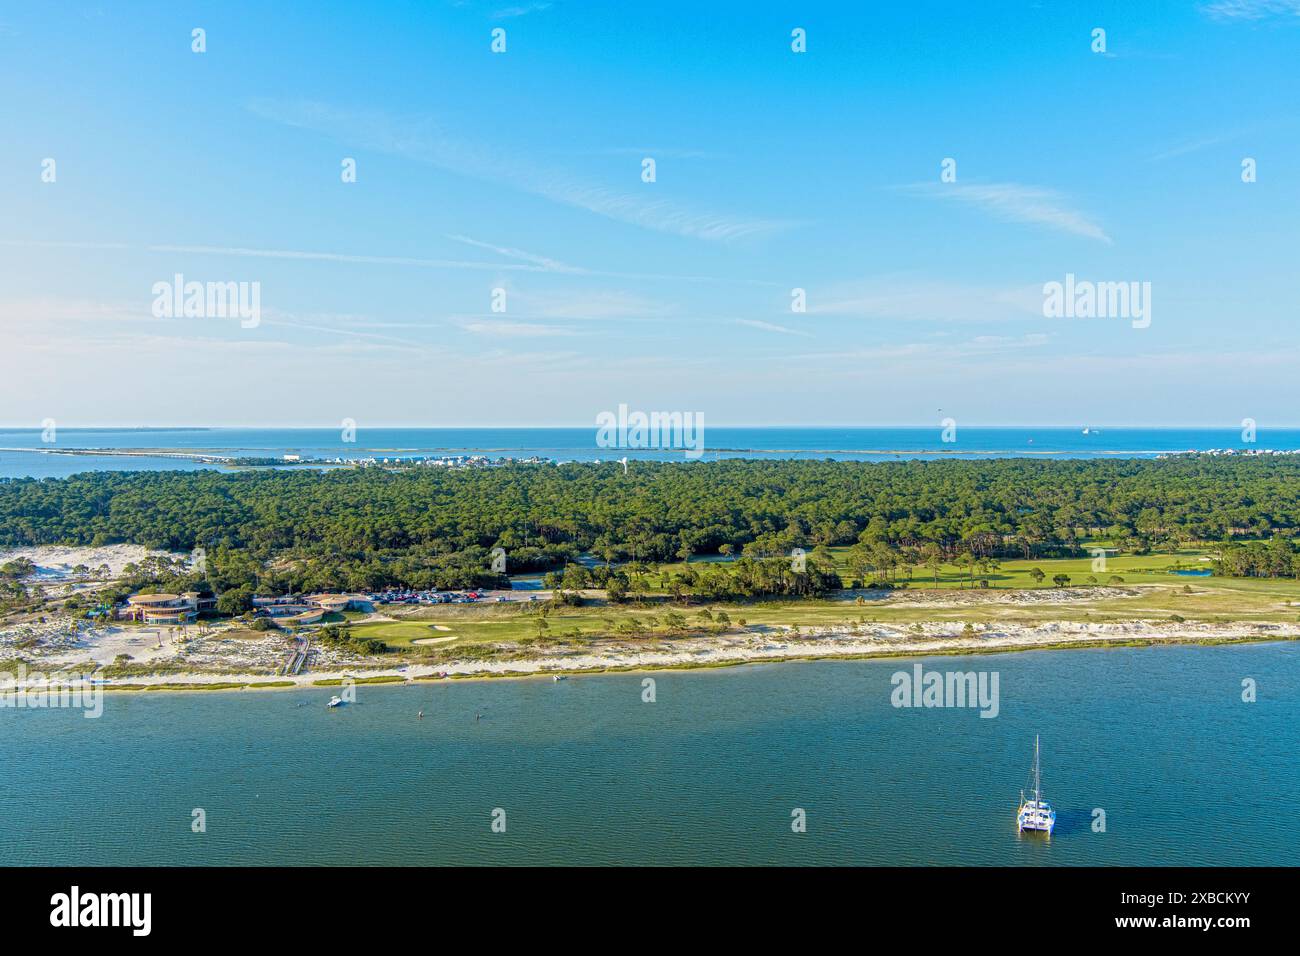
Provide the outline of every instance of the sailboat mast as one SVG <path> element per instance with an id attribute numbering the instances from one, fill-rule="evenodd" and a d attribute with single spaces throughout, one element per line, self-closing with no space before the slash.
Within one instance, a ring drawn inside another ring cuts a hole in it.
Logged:
<path id="1" fill-rule="evenodd" d="M 1035 802 L 1041 801 L 1040 788 L 1040 763 L 1039 736 L 1036 734 L 1034 773 L 1034 784 Z"/>

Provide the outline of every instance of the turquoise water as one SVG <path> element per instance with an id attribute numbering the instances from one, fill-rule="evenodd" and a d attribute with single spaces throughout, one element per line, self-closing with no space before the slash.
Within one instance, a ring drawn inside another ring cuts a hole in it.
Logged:
<path id="1" fill-rule="evenodd" d="M 1294 753 L 1300 714 L 1300 644 L 1061 651 L 924 660 L 930 670 L 996 670 L 1000 680 L 1000 716 L 990 720 L 964 709 L 894 709 L 889 676 L 913 661 L 800 663 L 656 674 L 657 702 L 642 703 L 642 675 L 441 683 L 403 687 L 359 686 L 356 705 L 329 711 L 327 690 L 110 696 L 101 720 L 86 720 L 78 712 L 0 710 L 0 864 L 454 864 L 477 863 L 1099 864 L 1210 865 L 1300 864 L 1300 775 Z M 1058 829 L 1051 841 L 1015 834 L 1013 810 L 1032 758 L 1034 733 L 1042 735 L 1044 793 L 1058 810 Z M 1241 702 L 1242 678 L 1257 681 L 1258 703 Z M 207 833 L 191 833 L 191 810 L 207 810 Z M 791 832 L 791 810 L 807 810 L 807 833 Z M 506 833 L 491 832 L 493 808 L 506 811 Z M 1090 830 L 1097 807 L 1107 810 L 1107 833 Z"/>
<path id="2" fill-rule="evenodd" d="M 599 448 L 596 444 L 596 428 L 357 428 L 355 443 L 345 443 L 338 428 L 57 429 L 55 444 L 43 444 L 40 429 L 0 429 L 0 477 L 54 477 L 96 470 L 190 469 L 203 466 L 180 459 L 38 454 L 3 449 L 184 449 L 247 457 L 278 456 L 288 453 L 325 458 L 434 456 L 479 453 L 495 457 L 538 457 L 560 460 L 611 460 L 623 457 L 683 460 L 682 451 Z M 943 442 L 943 427 L 745 427 L 705 425 L 703 457 L 790 458 L 831 458 L 866 461 L 905 458 L 1032 456 L 1085 458 L 1104 457 L 1148 457 L 1167 452 L 1232 448 L 1300 449 L 1300 428 L 1260 428 L 1254 445 L 1244 445 L 1240 428 L 1091 428 L 1086 436 L 1080 427 L 958 427 L 954 442 Z"/>

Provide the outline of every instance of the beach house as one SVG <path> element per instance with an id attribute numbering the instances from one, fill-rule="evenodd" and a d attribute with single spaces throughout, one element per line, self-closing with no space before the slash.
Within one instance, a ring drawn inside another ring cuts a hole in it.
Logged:
<path id="1" fill-rule="evenodd" d="M 254 596 L 253 601 L 255 612 L 260 616 L 268 617 L 281 624 L 300 625 L 318 623 L 327 613 L 341 613 L 362 599 L 346 594 L 320 593 L 306 596 L 288 595 L 266 597 Z"/>
<path id="2" fill-rule="evenodd" d="M 203 596 L 196 592 L 186 592 L 182 594 L 159 593 L 149 594 L 138 594 L 128 597 L 126 607 L 120 616 L 152 624 L 188 624 L 196 620 L 200 612 L 214 608 L 217 600 L 211 596 Z"/>

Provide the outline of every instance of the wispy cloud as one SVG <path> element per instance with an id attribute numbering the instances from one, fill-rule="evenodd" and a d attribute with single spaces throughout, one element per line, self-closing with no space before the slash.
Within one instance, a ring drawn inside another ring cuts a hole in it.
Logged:
<path id="1" fill-rule="evenodd" d="M 520 293 L 515 296 L 530 312 L 535 311 L 542 319 L 598 320 L 664 318 L 676 312 L 672 305 L 618 290 L 562 290 L 548 293 Z"/>
<path id="2" fill-rule="evenodd" d="M 932 199 L 954 201 L 971 205 L 1001 220 L 1029 224 L 1108 243 L 1112 241 L 1099 224 L 1085 214 L 1073 208 L 1066 197 L 1051 189 L 1015 183 L 967 184 L 951 183 L 924 183 L 903 187 L 912 193 Z"/>
<path id="3" fill-rule="evenodd" d="M 303 250 L 263 249 L 240 247 L 193 245 L 152 245 L 145 248 L 150 252 L 200 254 L 275 259 L 318 261 L 342 263 L 411 266 L 457 270 L 546 272 L 551 270 L 543 266 L 534 264 L 506 264 L 431 258 L 364 255 Z"/>
<path id="4" fill-rule="evenodd" d="M 537 2 L 533 3 L 521 4 L 500 9 L 492 13 L 492 18 L 498 20 L 516 18 L 539 12 L 543 12 L 551 8 L 552 4 L 548 2 Z"/>
<path id="5" fill-rule="evenodd" d="M 504 263 L 443 258 L 375 255 L 312 250 L 274 249 L 217 245 L 166 243 L 143 245 L 114 242 L 37 240 L 33 239 L 0 239 L 0 247 L 61 250 L 141 251 L 158 254 L 184 254 L 340 263 L 472 271 L 568 274 L 604 278 L 781 287 L 782 283 L 773 280 L 741 277 L 589 269 L 521 250 L 460 235 L 447 235 L 448 240 L 472 246 L 517 261 Z"/>
<path id="6" fill-rule="evenodd" d="M 1226 135 L 1215 135 L 1185 142 L 1150 156 L 1149 160 L 1153 162 L 1161 161 L 1189 154 L 1221 143 L 1231 138 Z"/>
<path id="7" fill-rule="evenodd" d="M 130 244 L 111 242 L 77 241 L 57 241 L 26 239 L 0 239 L 0 246 L 23 248 L 70 249 L 103 250 L 127 250 L 133 248 Z"/>
<path id="8" fill-rule="evenodd" d="M 971 322 L 982 323 L 1041 317 L 1042 301 L 1041 285 L 990 287 L 948 281 L 928 276 L 893 275 L 834 285 L 824 290 L 810 290 L 808 313 L 894 321 Z"/>
<path id="9" fill-rule="evenodd" d="M 1300 17 L 1300 0 L 1215 0 L 1215 2 L 1204 4 L 1201 9 L 1211 18 L 1219 20 L 1260 20 L 1273 17 Z"/>
<path id="10" fill-rule="evenodd" d="M 1149 156 L 1148 161 L 1157 162 L 1189 154 L 1214 146 L 1248 137 L 1253 137 L 1259 134 L 1294 124 L 1294 117 L 1276 117 L 1268 120 L 1237 128 L 1219 131 L 1184 141 Z"/>
<path id="11" fill-rule="evenodd" d="M 808 337 L 810 333 L 806 331 L 793 329 L 780 325 L 759 320 L 745 319 L 736 319 L 735 324 L 744 326 L 764 331 L 789 335 Z"/>
<path id="12" fill-rule="evenodd" d="M 350 328 L 329 324 L 320 324 L 309 316 L 301 317 L 294 314 L 272 310 L 269 314 L 262 317 L 261 324 L 268 326 L 295 329 L 329 335 L 340 335 L 350 338 L 357 338 L 411 348 L 425 348 L 422 343 L 361 328 Z"/>
<path id="13" fill-rule="evenodd" d="M 585 182 L 564 171 L 540 168 L 531 158 L 524 160 L 453 137 L 427 118 L 402 119 L 375 112 L 348 112 L 315 102 L 256 99 L 249 104 L 250 111 L 268 120 L 319 133 L 347 145 L 397 155 L 460 175 L 511 187 L 571 207 L 652 230 L 711 241 L 729 241 L 770 234 L 793 225 L 789 222 L 748 218 L 700 210 L 665 200 L 647 199 L 618 190 Z"/>
<path id="14" fill-rule="evenodd" d="M 504 257 L 524 261 L 543 268 L 547 271 L 559 272 L 580 273 L 586 271 L 550 258 L 510 247 L 502 246 L 479 240 L 467 236 L 456 234 L 446 236 L 449 240 L 492 252 Z"/>
<path id="15" fill-rule="evenodd" d="M 201 339 L 211 341 L 240 335 L 237 323 L 216 319 L 159 319 L 151 313 L 152 294 L 144 295 L 134 301 L 91 300 L 69 297 L 52 297 L 0 300 L 0 330 L 9 335 L 18 331 L 26 331 L 59 343 L 67 337 L 101 346 L 117 343 L 130 343 L 144 336 L 166 341 Z M 374 322 L 363 316 L 317 313 L 297 313 L 267 307 L 262 310 L 260 326 L 315 333 L 309 337 L 295 337 L 297 347 L 322 348 L 321 334 L 418 349 L 427 347 L 420 342 L 387 334 L 376 330 L 400 328 L 416 331 L 427 330 L 428 325 Z M 273 340 L 259 332 L 244 339 L 266 345 Z"/>
<path id="16" fill-rule="evenodd" d="M 601 148 L 582 155 L 653 157 L 654 159 L 708 160 L 721 158 L 719 154 L 703 150 L 683 148 L 615 147 Z"/>
<path id="17" fill-rule="evenodd" d="M 519 338 L 569 336 L 574 334 L 573 330 L 559 326 L 537 323 L 487 319 L 466 319 L 459 322 L 460 327 L 465 331 L 475 334 L 488 335 L 500 338 Z"/>
<path id="18" fill-rule="evenodd" d="M 1022 336 L 978 336 L 968 340 L 950 343 L 918 342 L 874 345 L 833 351 L 824 351 L 789 356 L 792 361 L 836 362 L 857 365 L 865 361 L 904 361 L 951 367 L 970 359 L 1000 356 L 1010 352 L 1039 348 L 1049 340 L 1042 333 L 1032 333 Z"/>
<path id="19" fill-rule="evenodd" d="M 497 249 L 487 244 L 468 242 L 504 254 L 513 251 L 513 257 L 524 260 L 522 264 L 509 264 L 437 258 L 407 257 L 357 254 L 312 250 L 267 249 L 247 247 L 164 243 L 139 246 L 127 243 L 83 241 L 54 241 L 23 239 L 0 239 L 0 246 L 42 249 L 142 251 L 169 254 L 176 253 L 236 257 L 424 267 L 453 270 L 550 272 L 555 271 L 581 271 L 515 251 Z"/>
<path id="20" fill-rule="evenodd" d="M 140 322 L 151 320 L 150 300 L 142 295 L 138 303 L 107 301 L 65 297 L 43 297 L 0 300 L 0 329 L 8 330 L 24 327 L 48 332 L 54 326 L 65 326 L 70 323 L 89 323 L 97 327 L 124 322 Z"/>

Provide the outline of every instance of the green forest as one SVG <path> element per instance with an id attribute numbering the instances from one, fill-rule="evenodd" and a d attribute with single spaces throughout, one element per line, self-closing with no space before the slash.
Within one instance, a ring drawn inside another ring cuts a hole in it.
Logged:
<path id="1" fill-rule="evenodd" d="M 185 553 L 202 547 L 213 587 L 296 590 L 487 586 L 502 580 L 490 570 L 492 548 L 505 549 L 511 572 L 563 570 L 581 553 L 635 565 L 727 553 L 756 559 L 713 574 L 715 591 L 745 593 L 815 593 L 837 584 L 817 571 L 816 550 L 850 545 L 862 574 L 900 564 L 1076 556 L 1085 540 L 1105 540 L 1133 554 L 1194 541 L 1236 542 L 1222 551 L 1237 575 L 1295 575 L 1291 538 L 1300 527 L 1300 459 L 1187 457 L 1158 460 L 956 460 L 880 462 L 723 460 L 710 462 L 606 464 L 520 465 L 464 470 L 418 468 L 260 471 L 95 472 L 64 479 L 0 479 L 0 546 L 131 543 Z M 810 575 L 794 579 L 766 571 L 763 559 L 789 555 L 797 547 L 810 553 Z M 609 584 L 610 573 L 597 567 L 592 585 Z"/>

